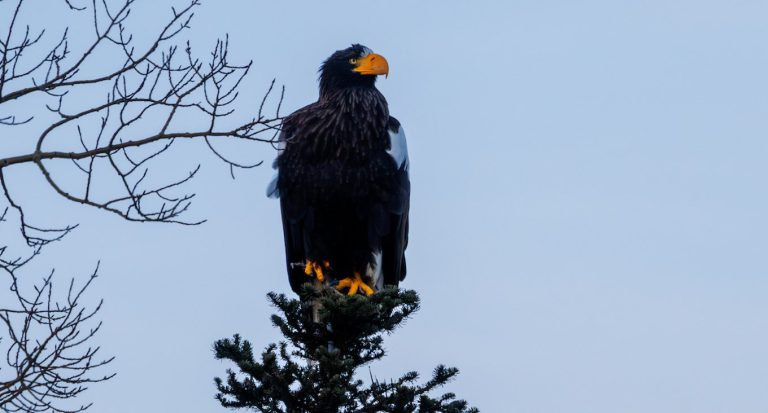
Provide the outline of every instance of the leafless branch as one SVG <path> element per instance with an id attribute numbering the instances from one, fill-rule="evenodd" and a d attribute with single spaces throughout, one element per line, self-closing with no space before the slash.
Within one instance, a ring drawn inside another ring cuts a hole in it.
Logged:
<path id="1" fill-rule="evenodd" d="M 171 179 L 156 177 L 151 166 L 179 140 L 202 140 L 213 155 L 225 163 L 234 178 L 234 169 L 246 169 L 262 165 L 262 160 L 247 162 L 237 161 L 226 156 L 216 142 L 227 140 L 274 143 L 279 129 L 282 94 L 277 99 L 275 112 L 267 116 L 265 106 L 274 90 L 274 80 L 261 100 L 256 115 L 239 122 L 232 122 L 239 87 L 252 66 L 251 62 L 241 65 L 231 63 L 228 58 L 229 37 L 217 41 L 208 58 L 203 60 L 194 56 L 189 42 L 182 51 L 173 40 L 188 27 L 198 0 L 192 0 L 182 10 L 173 9 L 167 24 L 159 30 L 151 44 L 140 50 L 125 28 L 134 0 L 126 0 L 116 7 L 109 8 L 106 2 L 90 4 L 96 38 L 78 57 L 70 58 L 67 29 L 43 59 L 20 69 L 21 52 L 39 44 L 43 34 L 14 36 L 15 16 L 3 45 L 0 72 L 0 111 L 5 103 L 41 94 L 54 102 L 44 106 L 59 119 L 43 127 L 29 153 L 0 158 L 0 172 L 18 164 L 33 163 L 53 190 L 65 199 L 114 213 L 130 221 L 168 222 L 194 225 L 203 221 L 186 221 L 180 217 L 190 206 L 195 194 L 179 192 L 182 186 L 196 175 L 199 165 Z M 118 51 L 122 57 L 122 63 L 100 75 L 81 77 L 82 73 L 100 49 L 109 46 Z M 68 103 L 73 94 L 92 93 L 95 84 L 107 93 L 104 101 L 83 107 Z M 51 165 L 63 158 L 82 175 L 79 185 Z M 0 127 L 29 123 L 33 118 L 11 114 L 0 117 Z M 97 173 L 101 182 L 110 182 L 109 192 L 94 188 Z M 188 119 L 203 120 L 197 129 L 190 129 Z M 67 6 L 76 12 L 84 8 L 68 2 Z M 20 0 L 14 9 L 17 15 L 25 0 Z"/>
<path id="2" fill-rule="evenodd" d="M 5 412 L 48 412 L 61 413 L 80 412 L 86 410 L 90 404 L 67 407 L 67 400 L 75 398 L 87 389 L 89 384 L 109 380 L 115 374 L 95 375 L 94 371 L 111 362 L 113 358 L 99 358 L 100 347 L 90 344 L 102 325 L 93 320 L 102 305 L 101 301 L 92 309 L 85 308 L 81 300 L 86 290 L 97 276 L 98 266 L 84 284 L 78 287 L 72 279 L 63 298 L 59 300 L 54 285 L 53 272 L 45 277 L 28 292 L 22 290 L 15 272 L 7 267 L 0 267 L 12 277 L 10 289 L 15 299 L 14 306 L 9 302 L 0 308 L 0 326 L 3 332 L 0 346 L 4 351 L 8 371 L 0 377 L 0 409 Z"/>
<path id="3" fill-rule="evenodd" d="M 20 275 L 47 246 L 66 237 L 78 225 L 66 225 L 55 228 L 32 224 L 16 173 L 30 173 L 20 165 L 34 165 L 51 189 L 66 200 L 108 211 L 130 221 L 197 224 L 203 221 L 183 219 L 195 195 L 183 188 L 200 171 L 200 164 L 178 170 L 173 177 L 164 176 L 169 168 L 158 168 L 182 141 L 199 141 L 228 168 L 234 179 L 234 170 L 261 166 L 260 158 L 249 162 L 229 157 L 225 141 L 274 144 L 278 135 L 284 88 L 277 97 L 274 80 L 265 94 L 244 116 L 235 112 L 240 87 L 253 63 L 235 64 L 228 59 L 229 37 L 220 38 L 205 59 L 193 54 L 190 42 L 181 42 L 200 0 L 189 0 L 183 8 L 171 9 L 165 24 L 146 42 L 136 41 L 128 30 L 134 0 L 62 0 L 45 4 L 92 23 L 57 30 L 38 23 L 35 29 L 33 2 L 26 0 L 0 0 L 0 101 L 0 135 L 28 145 L 18 153 L 0 153 L 0 231 L 2 235 L 14 234 L 23 242 L 18 252 L 11 237 L 0 239 L 0 285 L 6 282 L 7 289 L 0 288 L 0 349 L 5 352 L 5 364 L 0 363 L 0 412 L 81 412 L 91 405 L 86 403 L 70 407 L 89 385 L 113 377 L 95 372 L 113 359 L 101 356 L 92 342 L 101 325 L 95 319 L 102 302 L 87 310 L 82 297 L 97 275 L 98 267 L 80 287 L 73 279 L 63 291 L 54 287 L 54 271 L 33 285 Z M 70 34 L 85 27 L 92 38 L 82 47 L 71 41 Z M 23 129 L 23 137 L 12 134 Z M 15 225 L 19 231 L 4 230 Z"/>

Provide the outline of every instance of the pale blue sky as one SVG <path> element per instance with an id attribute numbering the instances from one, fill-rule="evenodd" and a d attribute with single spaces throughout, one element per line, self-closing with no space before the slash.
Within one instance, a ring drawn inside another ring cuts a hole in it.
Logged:
<path id="1" fill-rule="evenodd" d="M 408 277 L 402 286 L 420 292 L 423 310 L 386 342 L 390 355 L 371 370 L 383 379 L 414 369 L 427 375 L 438 362 L 460 367 L 462 374 L 447 388 L 486 412 L 575 413 L 762 413 L 768 410 L 768 198 L 765 183 L 768 173 L 768 3 L 761 1 L 390 1 L 206 1 L 187 32 L 197 53 L 204 54 L 217 36 L 229 33 L 232 60 L 255 60 L 255 69 L 244 87 L 238 110 L 248 117 L 273 76 L 288 87 L 284 107 L 288 112 L 316 99 L 316 68 L 332 52 L 358 41 L 388 58 L 392 75 L 378 84 L 408 134 L 413 188 Z M 101 258 L 103 274 L 91 293 L 106 299 L 101 340 L 105 351 L 116 355 L 117 377 L 87 393 L 98 412 L 223 412 L 214 400 L 212 378 L 230 366 L 212 360 L 212 341 L 239 332 L 260 347 L 280 337 L 269 325 L 266 292 L 287 291 L 278 203 L 263 196 L 271 171 L 267 166 L 228 179 L 228 170 L 198 145 L 186 144 L 173 157 L 175 172 L 202 161 L 204 170 L 191 187 L 199 194 L 190 216 L 210 219 L 200 228 L 129 224 L 111 215 L 69 204 L 50 193 L 33 167 L 8 170 L 31 214 L 54 223 L 81 222 L 81 227 L 64 242 L 50 249 L 39 268 L 56 266 L 63 275 L 84 274 Z M 128 27 L 146 32 L 167 17 L 170 3 L 138 1 Z M 275 153 L 266 145 L 247 146 L 249 158 L 271 160 Z M 52 9 L 40 9 L 48 20 L 58 18 Z M 85 25 L 74 36 L 91 36 Z"/>

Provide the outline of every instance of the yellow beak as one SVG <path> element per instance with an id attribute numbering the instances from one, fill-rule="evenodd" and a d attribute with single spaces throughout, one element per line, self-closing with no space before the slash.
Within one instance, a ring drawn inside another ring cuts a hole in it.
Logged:
<path id="1" fill-rule="evenodd" d="M 357 67 L 352 70 L 363 75 L 382 75 L 388 76 L 389 69 L 387 60 L 382 56 L 374 53 L 370 53 L 365 57 L 358 60 Z"/>

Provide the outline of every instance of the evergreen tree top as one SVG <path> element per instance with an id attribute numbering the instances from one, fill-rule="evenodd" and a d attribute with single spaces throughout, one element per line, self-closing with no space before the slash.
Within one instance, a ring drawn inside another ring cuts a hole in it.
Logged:
<path id="1" fill-rule="evenodd" d="M 223 406 L 231 408 L 248 408 L 267 413 L 369 413 L 380 412 L 403 413 L 473 413 L 479 411 L 449 392 L 437 397 L 429 396 L 432 391 L 445 384 L 458 374 L 458 370 L 440 365 L 435 368 L 430 379 L 423 383 L 417 383 L 419 376 L 417 372 L 408 372 L 396 380 L 380 381 L 372 377 L 367 384 L 354 375 L 360 368 L 384 357 L 383 334 L 392 332 L 419 308 L 419 297 L 413 290 L 385 289 L 369 297 L 357 296 L 348 297 L 329 288 L 317 290 L 307 285 L 301 299 L 290 299 L 281 294 L 271 293 L 267 296 L 280 313 L 272 316 L 272 323 L 280 329 L 287 341 L 268 345 L 257 362 L 251 343 L 237 335 L 230 339 L 219 340 L 214 344 L 215 358 L 234 362 L 239 371 L 227 370 L 226 381 L 216 377 L 217 398 Z M 319 304 L 319 310 L 313 318 L 313 311 Z"/>

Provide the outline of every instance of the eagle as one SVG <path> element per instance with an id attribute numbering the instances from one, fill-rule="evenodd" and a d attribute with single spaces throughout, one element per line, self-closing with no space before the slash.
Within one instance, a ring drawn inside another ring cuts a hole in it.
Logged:
<path id="1" fill-rule="evenodd" d="M 384 57 L 359 44 L 334 52 L 322 64 L 319 71 L 319 96 L 317 101 L 295 111 L 283 120 L 278 143 L 278 155 L 273 166 L 278 171 L 267 189 L 268 197 L 279 198 L 284 233 L 286 265 L 291 288 L 298 294 L 307 282 L 332 286 L 350 296 L 360 292 L 370 295 L 386 286 L 398 286 L 406 274 L 405 250 L 408 243 L 408 221 L 410 197 L 409 162 L 405 135 L 399 121 L 390 115 L 387 100 L 375 86 L 377 76 L 389 74 L 389 65 Z"/>

